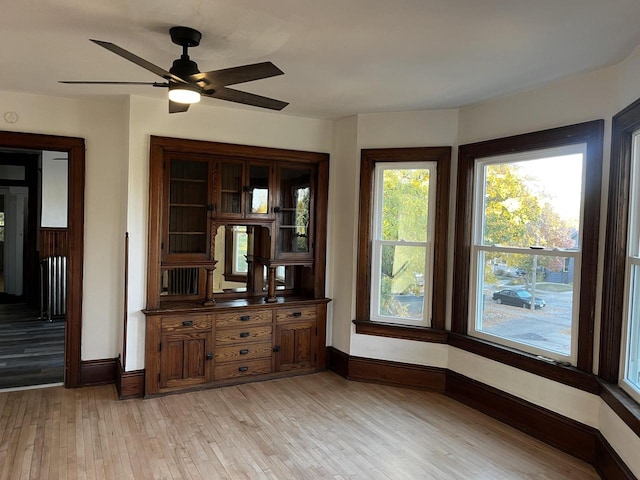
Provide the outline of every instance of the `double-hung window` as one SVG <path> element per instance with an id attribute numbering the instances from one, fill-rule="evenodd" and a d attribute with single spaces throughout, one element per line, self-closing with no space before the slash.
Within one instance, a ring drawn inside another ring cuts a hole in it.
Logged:
<path id="1" fill-rule="evenodd" d="M 582 243 L 582 203 L 585 179 L 586 144 L 575 144 L 565 146 L 477 159 L 475 166 L 471 284 L 470 334 L 557 361 L 575 364 L 577 356 L 578 322 Z"/>
<path id="2" fill-rule="evenodd" d="M 363 149 L 361 160 L 359 233 L 356 302 L 356 332 L 360 333 L 426 341 L 444 341 L 446 276 L 447 230 L 451 147 L 419 147 L 415 148 Z"/>
<path id="3" fill-rule="evenodd" d="M 430 322 L 431 296 L 429 289 L 425 289 L 425 279 L 432 279 L 436 166 L 435 162 L 414 162 L 410 163 L 378 163 L 375 167 L 375 180 L 374 199 L 371 280 L 371 320 L 398 323 L 413 323 L 428 326 Z"/>
<path id="4" fill-rule="evenodd" d="M 449 339 L 451 345 L 560 381 L 585 388 L 582 375 L 556 367 L 572 365 L 585 372 L 591 372 L 593 367 L 593 328 L 595 320 L 602 154 L 604 121 L 598 120 L 590 122 L 463 145 L 459 149 L 453 291 L 452 298 L 452 334 Z"/>
<path id="5" fill-rule="evenodd" d="M 628 238 L 627 245 L 624 312 L 625 320 L 622 325 L 626 326 L 623 333 L 622 377 L 621 386 L 638 401 L 640 401 L 640 205 L 637 204 L 640 200 L 640 130 L 636 130 L 632 135 L 631 150 L 631 174 L 629 204 Z"/>

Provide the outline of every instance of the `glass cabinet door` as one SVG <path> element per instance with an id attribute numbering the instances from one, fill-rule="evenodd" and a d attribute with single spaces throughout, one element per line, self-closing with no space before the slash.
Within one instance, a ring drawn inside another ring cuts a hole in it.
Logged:
<path id="1" fill-rule="evenodd" d="M 245 189 L 247 193 L 247 207 L 246 212 L 248 216 L 260 215 L 261 216 L 269 213 L 269 199 L 270 179 L 271 177 L 270 172 L 271 168 L 269 165 L 251 164 L 248 165 L 248 181 Z"/>
<path id="2" fill-rule="evenodd" d="M 208 252 L 207 246 L 208 202 L 208 161 L 183 159 L 170 159 L 168 186 L 168 210 L 166 222 L 167 230 L 167 247 L 166 252 L 170 255 L 189 255 L 205 256 Z"/>
<path id="3" fill-rule="evenodd" d="M 242 162 L 220 161 L 218 172 L 219 172 L 219 185 L 220 193 L 218 211 L 219 216 L 230 216 L 234 217 L 241 216 L 243 212 L 242 202 L 244 165 Z"/>
<path id="4" fill-rule="evenodd" d="M 276 253 L 280 258 L 306 256 L 312 253 L 311 247 L 312 223 L 311 215 L 312 203 L 312 186 L 311 182 L 312 174 L 311 167 L 280 167 L 278 178 L 279 196 L 280 204 L 273 209 L 278 215 L 278 233 Z"/>

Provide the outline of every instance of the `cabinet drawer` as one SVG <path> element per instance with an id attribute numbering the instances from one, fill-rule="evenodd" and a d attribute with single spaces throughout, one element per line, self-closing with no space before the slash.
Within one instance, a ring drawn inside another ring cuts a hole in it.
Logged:
<path id="1" fill-rule="evenodd" d="M 221 347 L 216 348 L 215 353 L 215 360 L 217 365 L 222 363 L 235 362 L 242 362 L 262 358 L 271 358 L 273 346 L 271 342 L 262 342 L 260 343 L 249 343 L 245 345 L 241 344 L 237 345 Z"/>
<path id="2" fill-rule="evenodd" d="M 168 317 L 162 317 L 161 324 L 161 329 L 163 333 L 197 331 L 203 331 L 210 330 L 212 326 L 211 315 L 188 315 L 190 316 Z"/>
<path id="3" fill-rule="evenodd" d="M 244 362 L 236 362 L 218 365 L 215 368 L 215 379 L 217 380 L 249 376 L 263 374 L 267 374 L 272 372 L 272 362 L 270 358 L 267 359 L 251 360 Z"/>
<path id="4" fill-rule="evenodd" d="M 216 317 L 216 326 L 221 327 L 241 326 L 250 325 L 266 324 L 272 322 L 272 310 L 248 310 L 235 312 L 218 314 Z"/>
<path id="5" fill-rule="evenodd" d="M 302 307 L 283 308 L 277 310 L 277 321 L 279 322 L 295 320 L 312 320 L 316 318 L 317 310 L 317 306 L 306 306 Z"/>
<path id="6" fill-rule="evenodd" d="M 216 345 L 224 344 L 263 342 L 270 342 L 272 337 L 272 324 L 267 325 L 232 328 L 216 329 L 215 338 Z"/>

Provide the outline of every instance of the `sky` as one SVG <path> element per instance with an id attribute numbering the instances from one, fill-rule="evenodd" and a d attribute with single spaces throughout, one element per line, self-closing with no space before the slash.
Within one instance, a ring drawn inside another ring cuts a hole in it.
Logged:
<path id="1" fill-rule="evenodd" d="M 571 222 L 572 226 L 577 227 L 579 219 L 581 198 L 583 163 L 583 156 L 581 153 L 517 162 L 518 168 L 529 180 L 528 184 L 532 191 L 543 193 L 552 198 L 553 209 L 564 219 Z"/>

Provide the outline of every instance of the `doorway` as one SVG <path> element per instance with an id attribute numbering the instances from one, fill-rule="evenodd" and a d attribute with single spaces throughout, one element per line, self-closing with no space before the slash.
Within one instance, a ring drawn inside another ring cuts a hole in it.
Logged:
<path id="1" fill-rule="evenodd" d="M 62 365 L 62 379 L 66 387 L 80 386 L 82 279 L 84 199 L 84 140 L 79 138 L 9 132 L 0 132 L 0 151 L 13 157 L 10 161 L 0 153 L 0 222 L 1 258 L 0 322 L 20 321 L 21 316 L 31 320 L 35 310 L 39 323 L 29 321 L 29 325 L 35 327 L 33 339 L 47 326 L 53 329 L 58 325 L 59 340 L 51 341 L 53 350 L 58 349 L 58 357 Z M 17 173 L 18 178 L 4 178 L 15 176 L 15 167 L 24 167 L 24 177 Z M 50 372 L 44 372 L 40 383 L 50 383 L 47 379 Z M 29 342 L 28 333 L 22 341 Z M 23 154 L 21 161 L 15 159 Z M 3 172 L 3 168 L 14 173 Z"/>

